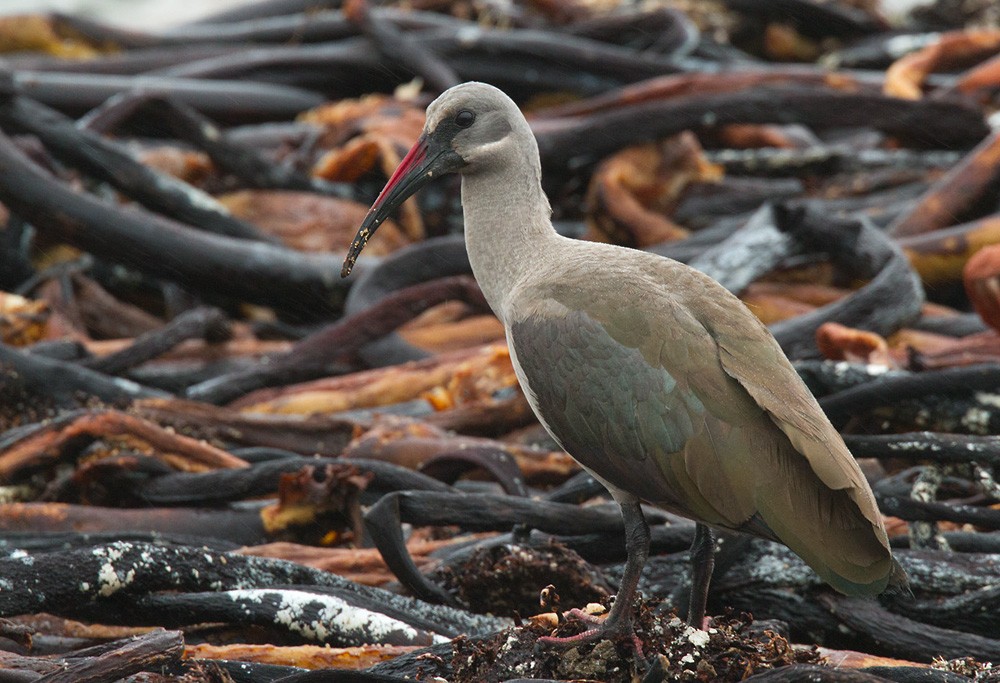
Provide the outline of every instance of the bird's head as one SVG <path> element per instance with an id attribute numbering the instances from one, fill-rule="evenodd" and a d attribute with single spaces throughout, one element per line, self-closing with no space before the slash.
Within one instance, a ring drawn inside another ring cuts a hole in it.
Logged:
<path id="1" fill-rule="evenodd" d="M 341 274 L 343 278 L 349 274 L 366 243 L 385 219 L 404 201 L 435 177 L 454 172 L 475 173 L 489 168 L 515 149 L 514 131 L 526 132 L 532 140 L 528 126 L 515 103 L 499 89 L 483 83 L 469 82 L 448 89 L 428 106 L 423 134 L 403 159 L 370 209 L 348 251 Z"/>

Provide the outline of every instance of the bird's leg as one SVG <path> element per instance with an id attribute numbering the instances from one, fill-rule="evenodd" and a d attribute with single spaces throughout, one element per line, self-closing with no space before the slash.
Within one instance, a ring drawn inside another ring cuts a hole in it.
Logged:
<path id="1" fill-rule="evenodd" d="M 696 525 L 694 540 L 690 552 L 690 556 L 692 575 L 692 582 L 687 623 L 694 628 L 703 629 L 709 588 L 715 562 L 715 534 L 709 526 L 700 523 Z"/>
<path id="2" fill-rule="evenodd" d="M 627 561 L 618 592 L 609 614 L 604 623 L 605 629 L 612 629 L 632 633 L 631 621 L 633 610 L 633 604 L 641 573 L 648 557 L 650 545 L 650 531 L 637 500 L 620 503 L 625 530 Z"/>
<path id="3" fill-rule="evenodd" d="M 568 637 L 542 637 L 538 641 L 550 644 L 572 645 L 619 636 L 626 636 L 632 639 L 641 657 L 641 647 L 635 636 L 632 624 L 633 605 L 641 573 L 648 557 L 650 542 L 650 531 L 640 507 L 638 499 L 633 498 L 624 502 L 619 501 L 625 529 L 627 560 L 619 589 L 607 618 L 594 628 L 577 635 Z"/>

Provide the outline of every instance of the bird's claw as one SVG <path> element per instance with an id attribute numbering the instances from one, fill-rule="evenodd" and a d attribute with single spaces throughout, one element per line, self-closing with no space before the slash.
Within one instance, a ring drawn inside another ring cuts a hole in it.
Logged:
<path id="1" fill-rule="evenodd" d="M 630 642 L 638 658 L 643 659 L 643 647 L 632 626 L 630 619 L 623 619 L 615 620 L 607 619 L 601 620 L 581 610 L 574 608 L 566 613 L 566 617 L 571 617 L 586 623 L 593 624 L 593 628 L 572 636 L 543 636 L 537 639 L 537 643 L 544 646 L 551 646 L 563 648 L 575 647 L 605 640 Z"/>

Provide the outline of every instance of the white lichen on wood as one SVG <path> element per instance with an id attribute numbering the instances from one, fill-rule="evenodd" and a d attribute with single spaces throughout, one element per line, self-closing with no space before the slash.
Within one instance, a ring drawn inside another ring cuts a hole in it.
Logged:
<path id="1" fill-rule="evenodd" d="M 244 589 L 225 592 L 235 601 L 241 603 L 261 603 L 272 600 L 277 606 L 274 617 L 275 624 L 315 642 L 326 642 L 344 637 L 376 643 L 389 642 L 417 644 L 426 644 L 427 636 L 435 643 L 448 642 L 449 638 L 435 634 L 426 634 L 397 619 L 353 605 L 338 597 L 296 590 Z"/>
<path id="2" fill-rule="evenodd" d="M 108 597 L 116 593 L 135 580 L 136 573 L 135 564 L 126 568 L 115 566 L 123 557 L 123 547 L 128 544 L 114 545 L 93 549 L 94 556 L 104 560 L 98 569 L 98 586 L 97 593 L 103 597 Z"/>

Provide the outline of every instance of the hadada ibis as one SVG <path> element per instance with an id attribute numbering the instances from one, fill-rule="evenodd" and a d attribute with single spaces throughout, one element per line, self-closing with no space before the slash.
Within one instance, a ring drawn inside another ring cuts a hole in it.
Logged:
<path id="1" fill-rule="evenodd" d="M 849 595 L 874 595 L 891 588 L 906 589 L 906 574 L 893 558 L 874 496 L 855 460 L 766 327 L 738 299 L 711 278 L 683 264 L 647 252 L 562 237 L 552 228 L 536 141 L 517 105 L 501 91 L 483 83 L 465 83 L 447 90 L 428 107 L 424 131 L 374 203 L 349 250 L 342 274 L 347 275 L 370 236 L 394 209 L 433 178 L 448 173 L 461 173 L 466 245 L 473 271 L 491 308 L 504 325 L 514 369 L 534 413 L 555 440 L 609 490 L 623 512 L 628 559 L 620 590 L 599 633 L 632 633 L 632 602 L 649 547 L 649 531 L 640 507 L 641 501 L 697 521 L 689 623 L 701 628 L 714 553 L 713 529 L 733 530 L 784 543 L 834 588 Z"/>

